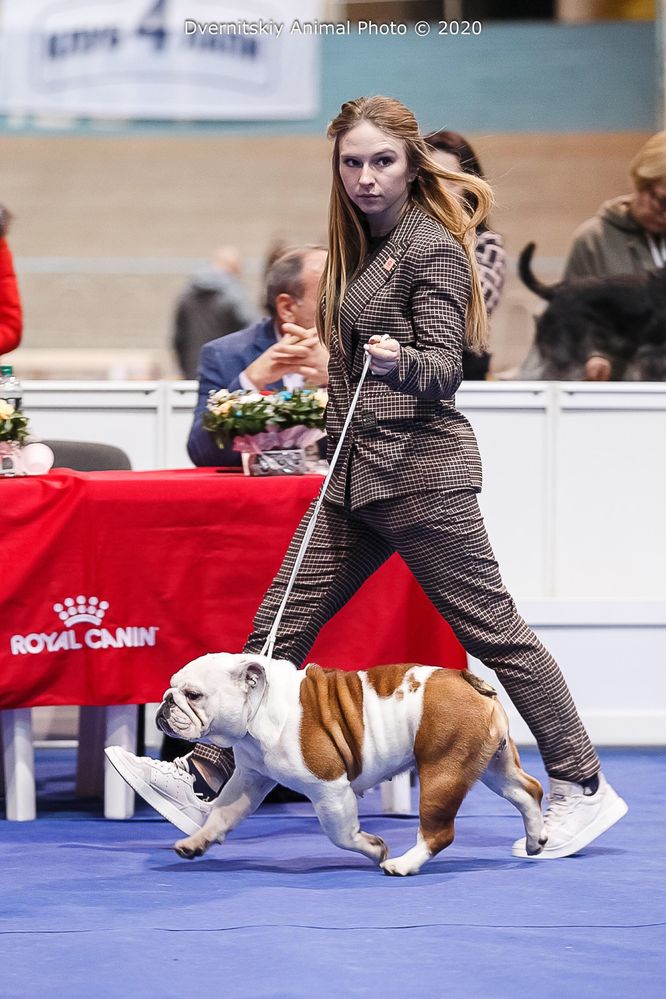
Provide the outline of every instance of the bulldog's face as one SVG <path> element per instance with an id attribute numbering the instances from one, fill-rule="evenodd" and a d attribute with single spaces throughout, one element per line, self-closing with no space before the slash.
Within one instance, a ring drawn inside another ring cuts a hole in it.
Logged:
<path id="1" fill-rule="evenodd" d="M 193 741 L 208 742 L 221 747 L 230 747 L 246 735 L 248 726 L 260 703 L 267 681 L 263 657 L 218 653 L 203 656 L 191 662 L 171 677 L 171 687 L 166 691 L 156 717 L 157 726 L 167 734 L 177 738 Z"/>

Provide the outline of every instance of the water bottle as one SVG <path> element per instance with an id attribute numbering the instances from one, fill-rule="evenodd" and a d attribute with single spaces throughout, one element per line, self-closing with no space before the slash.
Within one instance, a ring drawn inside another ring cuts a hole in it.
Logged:
<path id="1" fill-rule="evenodd" d="M 3 364 L 0 368 L 0 398 L 6 400 L 9 404 L 13 405 L 16 411 L 20 411 L 22 407 L 22 388 L 21 383 L 18 378 L 14 375 L 12 366 Z"/>

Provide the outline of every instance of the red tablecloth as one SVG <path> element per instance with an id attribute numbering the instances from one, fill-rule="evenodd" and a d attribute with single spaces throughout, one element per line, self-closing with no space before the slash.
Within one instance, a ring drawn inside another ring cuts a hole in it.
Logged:
<path id="1" fill-rule="evenodd" d="M 317 477 L 256 479 L 204 470 L 78 473 L 60 470 L 43 477 L 0 480 L 2 510 L 0 612 L 0 708 L 40 705 L 138 703 L 159 700 L 171 674 L 192 658 L 209 651 L 240 651 L 250 630 L 254 612 L 277 569 L 294 530 L 322 481 Z M 407 660 L 462 668 L 465 654 L 400 559 L 394 555 L 322 631 L 309 658 L 327 666 L 357 668 Z"/>

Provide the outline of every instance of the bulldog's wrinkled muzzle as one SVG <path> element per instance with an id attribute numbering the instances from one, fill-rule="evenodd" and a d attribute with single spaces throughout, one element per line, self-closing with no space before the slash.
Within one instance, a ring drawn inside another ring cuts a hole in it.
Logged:
<path id="1" fill-rule="evenodd" d="M 202 727 L 201 720 L 191 708 L 185 696 L 179 691 L 171 689 L 165 695 L 156 716 L 156 723 L 159 729 L 166 734 L 178 738 L 192 738 L 200 733 Z"/>

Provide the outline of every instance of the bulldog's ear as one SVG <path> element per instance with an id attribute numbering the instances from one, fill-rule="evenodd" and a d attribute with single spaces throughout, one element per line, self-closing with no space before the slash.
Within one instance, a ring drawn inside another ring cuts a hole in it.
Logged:
<path id="1" fill-rule="evenodd" d="M 262 691 L 266 683 L 266 675 L 264 666 L 255 659 L 245 658 L 242 664 L 241 682 L 244 688 L 247 693 L 258 692 Z"/>

